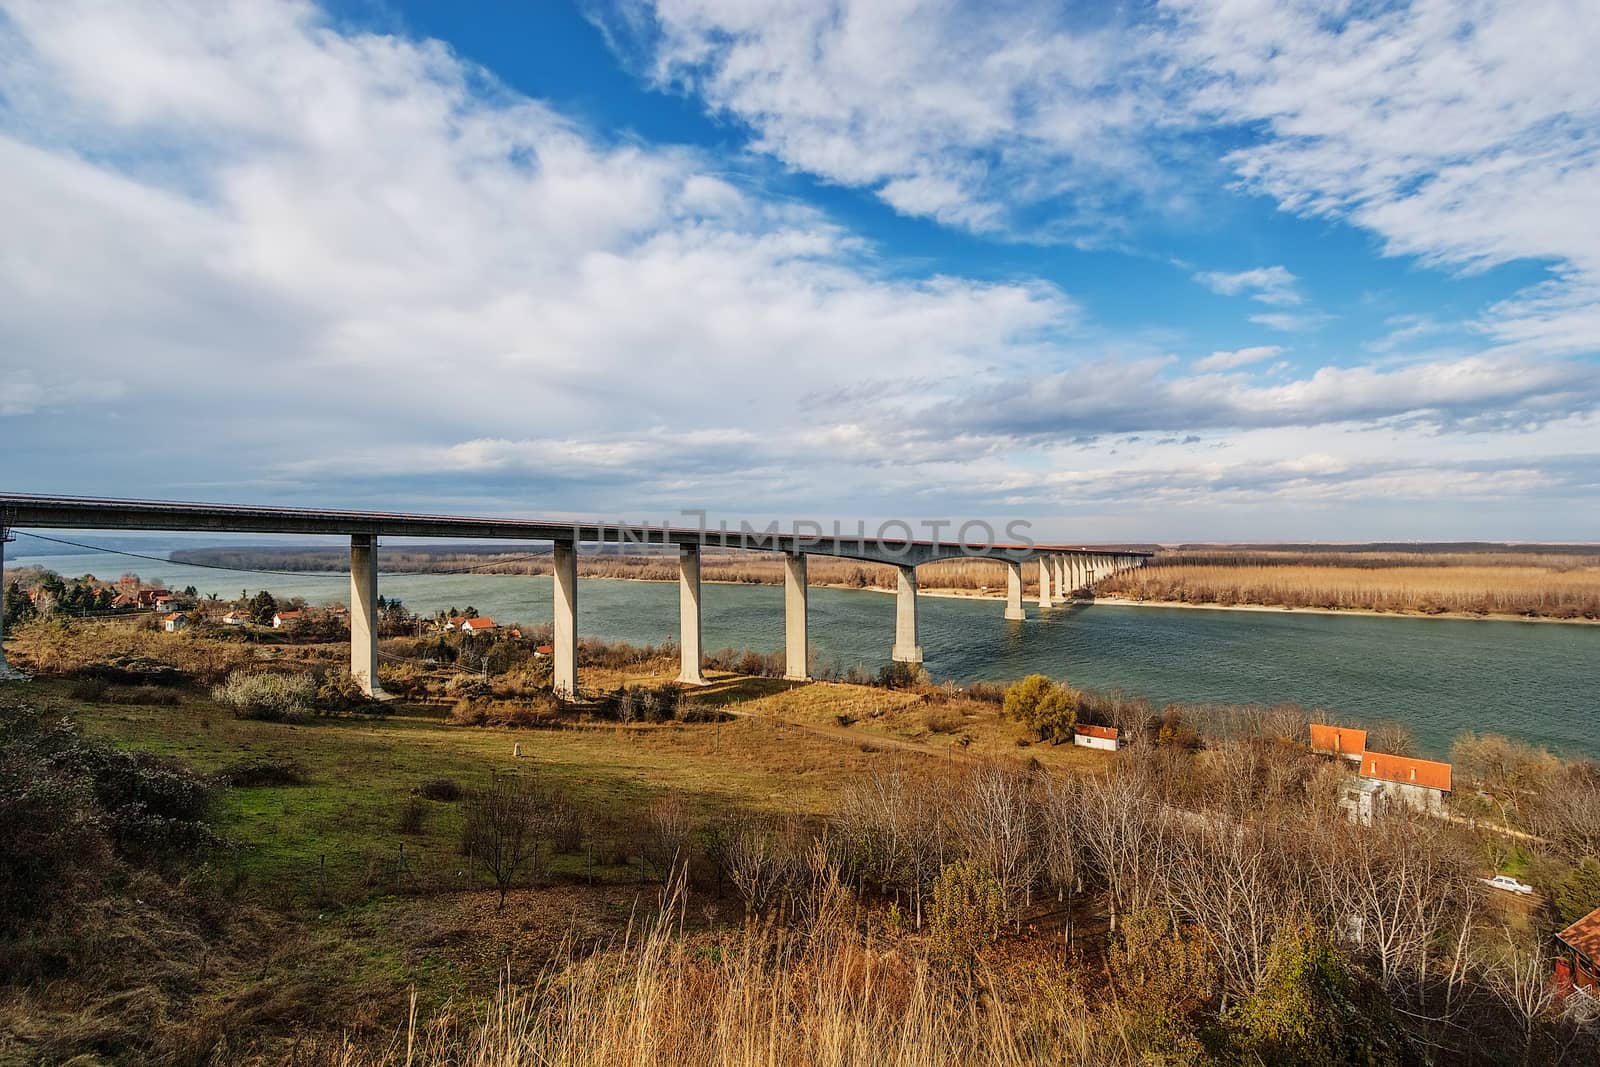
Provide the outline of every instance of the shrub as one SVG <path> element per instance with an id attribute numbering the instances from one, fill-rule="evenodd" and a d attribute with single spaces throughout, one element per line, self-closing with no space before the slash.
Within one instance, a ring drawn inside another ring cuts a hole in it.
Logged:
<path id="1" fill-rule="evenodd" d="M 895 661 L 880 668 L 876 678 L 876 684 L 881 687 L 893 689 L 912 689 L 927 683 L 929 677 L 921 664 Z"/>
<path id="2" fill-rule="evenodd" d="M 373 710 L 385 707 L 384 703 L 370 698 L 346 668 L 327 670 L 322 676 L 317 686 L 315 700 L 316 707 L 321 710 L 330 711 Z"/>
<path id="3" fill-rule="evenodd" d="M 99 702 L 104 700 L 110 684 L 104 678 L 96 677 L 87 677 L 76 680 L 69 689 L 69 694 L 73 699 L 86 702 Z"/>
<path id="4" fill-rule="evenodd" d="M 49 720 L 31 707 L 10 707 L 0 714 L 0 902 L 0 934 L 13 933 L 47 913 L 70 909 L 114 870 L 119 860 L 143 864 L 159 863 L 217 842 L 208 825 L 216 797 L 213 783 L 172 760 L 149 753 L 123 751 L 106 742 L 82 738 L 71 720 Z"/>
<path id="5" fill-rule="evenodd" d="M 1077 720 L 1078 703 L 1076 694 L 1069 688 L 1059 685 L 1044 675 L 1031 675 L 1007 689 L 1002 710 L 1009 717 L 1025 724 L 1036 730 L 1041 740 L 1060 742 L 1070 739 Z"/>
<path id="6" fill-rule="evenodd" d="M 930 929 L 936 950 L 951 964 L 970 971 L 981 948 L 998 940 L 1004 913 L 1004 895 L 998 882 L 979 865 L 965 860 L 945 866 L 934 883 Z"/>
<path id="7" fill-rule="evenodd" d="M 429 800 L 441 802 L 454 802 L 461 796 L 462 790 L 458 783 L 448 778 L 435 778 L 424 782 L 416 788 L 415 794 Z"/>
<path id="8" fill-rule="evenodd" d="M 232 709 L 237 718 L 296 723 L 307 720 L 318 694 L 317 685 L 309 676 L 268 673 L 248 673 L 236 671 L 230 675 L 225 683 L 213 690 L 213 699 Z"/>
<path id="9" fill-rule="evenodd" d="M 428 809 L 427 805 L 417 796 L 409 796 L 401 807 L 396 820 L 396 827 L 399 833 L 415 835 L 421 832 Z"/>
<path id="10" fill-rule="evenodd" d="M 309 777 L 301 764 L 291 758 L 285 757 L 257 756 L 238 760 L 224 768 L 217 777 L 232 788 L 276 787 L 305 785 L 309 783 Z"/>

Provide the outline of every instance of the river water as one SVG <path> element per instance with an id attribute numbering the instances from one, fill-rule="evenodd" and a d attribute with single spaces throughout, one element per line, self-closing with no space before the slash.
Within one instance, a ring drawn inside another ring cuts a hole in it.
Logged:
<path id="1" fill-rule="evenodd" d="M 1098 604 L 1041 611 L 1030 603 L 1026 622 L 1005 622 L 999 601 L 923 596 L 919 602 L 919 636 L 934 680 L 1004 681 L 1038 671 L 1085 688 L 1120 688 L 1153 700 L 1246 703 L 1292 701 L 1342 714 L 1354 723 L 1392 717 L 1412 728 L 1425 754 L 1444 756 L 1455 734 L 1472 729 L 1504 733 L 1566 753 L 1600 755 L 1600 626 L 1184 609 Z M 551 618 L 550 577 L 442 574 L 381 575 L 380 592 L 423 614 L 469 605 L 501 622 L 543 623 Z M 231 597 L 260 588 L 321 603 L 348 599 L 348 578 L 325 575 L 270 576 L 109 557 L 75 555 L 7 558 L 12 565 L 39 564 L 65 575 L 139 573 L 145 581 Z M 880 592 L 814 588 L 810 600 L 810 639 L 825 662 L 876 668 L 887 661 L 894 631 L 894 597 Z M 579 593 L 579 633 L 638 644 L 659 643 L 677 633 L 677 584 L 583 578 Z M 782 587 L 707 584 L 702 597 L 704 647 L 779 651 L 783 641 Z"/>

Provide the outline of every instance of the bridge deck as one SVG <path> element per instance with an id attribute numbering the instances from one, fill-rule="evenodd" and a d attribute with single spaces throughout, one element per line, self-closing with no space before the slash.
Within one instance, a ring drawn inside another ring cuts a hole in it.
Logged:
<path id="1" fill-rule="evenodd" d="M 833 532 L 781 531 L 771 528 L 710 529 L 671 527 L 642 523 L 468 517 L 443 515 L 16 494 L 0 494 L 0 526 L 70 529 L 96 529 L 324 535 L 526 540 L 568 543 L 624 543 L 722 546 L 759 551 L 805 552 L 901 564 L 917 564 L 958 557 L 987 557 L 1021 562 L 1047 555 L 1061 554 L 1147 556 L 1148 552 L 1032 544 L 984 544 L 866 536 L 859 530 L 835 536 Z"/>

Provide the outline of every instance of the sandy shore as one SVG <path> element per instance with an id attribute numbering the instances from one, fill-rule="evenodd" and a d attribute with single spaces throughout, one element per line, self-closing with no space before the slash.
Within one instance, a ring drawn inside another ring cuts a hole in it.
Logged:
<path id="1" fill-rule="evenodd" d="M 1102 605 L 1178 609 L 1374 617 L 1387 619 L 1492 621 L 1578 625 L 1600 625 L 1600 620 L 1582 619 L 1562 619 L 1503 614 L 1490 614 L 1484 615 L 1454 612 L 1433 614 L 1400 612 L 1387 612 L 1362 609 L 1336 609 L 1247 604 L 1225 605 L 1133 599 L 1109 595 L 1095 598 L 1092 603 Z"/>

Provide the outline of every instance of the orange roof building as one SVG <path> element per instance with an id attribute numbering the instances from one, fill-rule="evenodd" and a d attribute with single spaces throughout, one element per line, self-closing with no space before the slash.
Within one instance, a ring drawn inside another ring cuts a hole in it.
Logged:
<path id="1" fill-rule="evenodd" d="M 1559 943 L 1571 953 L 1572 979 L 1575 984 L 1592 989 L 1600 989 L 1600 909 L 1599 907 L 1556 935 Z"/>
<path id="2" fill-rule="evenodd" d="M 1312 750 L 1320 754 L 1341 756 L 1351 759 L 1358 759 L 1365 751 L 1366 731 L 1361 729 L 1313 723 L 1310 727 Z"/>
<path id="3" fill-rule="evenodd" d="M 1360 774 L 1364 778 L 1449 792 L 1452 788 L 1452 765 L 1445 763 L 1373 752 L 1364 752 L 1361 757 Z"/>

